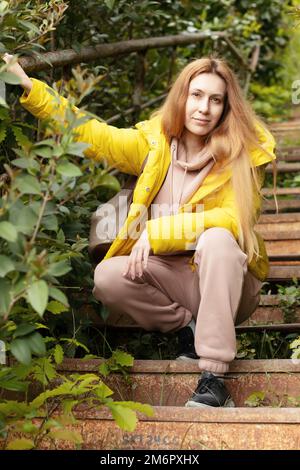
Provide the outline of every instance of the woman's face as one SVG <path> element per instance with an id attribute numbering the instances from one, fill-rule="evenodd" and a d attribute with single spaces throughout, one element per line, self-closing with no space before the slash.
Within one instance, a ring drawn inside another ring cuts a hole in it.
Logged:
<path id="1" fill-rule="evenodd" d="M 186 102 L 185 127 L 190 133 L 200 136 L 205 136 L 216 127 L 223 111 L 226 91 L 226 82 L 219 76 L 212 73 L 202 73 L 190 81 L 188 97 Z"/>

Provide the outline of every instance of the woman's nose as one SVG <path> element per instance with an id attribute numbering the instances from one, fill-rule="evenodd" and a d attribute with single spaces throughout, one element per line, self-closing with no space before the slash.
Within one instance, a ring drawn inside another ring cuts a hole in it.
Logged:
<path id="1" fill-rule="evenodd" d="M 199 102 L 198 111 L 205 114 L 209 112 L 209 100 L 204 98 Z"/>

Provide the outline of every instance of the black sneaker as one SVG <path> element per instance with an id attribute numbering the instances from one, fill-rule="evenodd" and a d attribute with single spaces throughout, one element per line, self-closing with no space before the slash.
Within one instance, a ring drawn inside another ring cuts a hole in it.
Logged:
<path id="1" fill-rule="evenodd" d="M 189 361 L 197 359 L 199 359 L 199 357 L 196 353 L 194 343 L 194 335 L 193 331 L 190 327 L 186 326 L 178 331 L 178 355 L 175 360 Z"/>
<path id="2" fill-rule="evenodd" d="M 209 372 L 205 371 L 202 374 L 195 391 L 190 399 L 186 402 L 185 407 L 236 407 L 231 396 L 220 377 L 216 376 Z"/>

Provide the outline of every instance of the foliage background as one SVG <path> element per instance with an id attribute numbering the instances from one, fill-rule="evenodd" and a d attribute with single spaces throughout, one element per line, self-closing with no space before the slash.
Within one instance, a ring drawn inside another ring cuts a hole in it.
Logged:
<path id="1" fill-rule="evenodd" d="M 124 174 L 115 175 L 105 164 L 98 166 L 82 157 L 83 147 L 73 142 L 72 131 L 76 124 L 75 118 L 69 110 L 69 129 L 46 128 L 21 108 L 18 102 L 21 91 L 14 84 L 14 80 L 2 66 L 0 76 L 7 84 L 7 107 L 1 101 L 0 116 L 0 153 L 1 193 L 0 210 L 1 290 L 0 307 L 1 317 L 0 336 L 17 359 L 28 363 L 33 355 L 45 354 L 46 349 L 61 343 L 66 356 L 82 356 L 89 351 L 99 355 L 109 354 L 110 350 L 101 332 L 91 320 L 90 315 L 106 317 L 108 312 L 93 300 L 91 294 L 93 269 L 87 255 L 87 238 L 90 214 L 101 201 L 105 201 L 117 191 L 124 180 Z M 241 0 L 201 1 L 177 0 L 151 1 L 77 0 L 21 1 L 0 1 L 0 50 L 23 55 L 32 55 L 47 51 L 72 48 L 79 50 L 86 46 L 117 41 L 207 30 L 228 32 L 234 44 L 249 61 L 254 44 L 261 43 L 261 51 L 259 64 L 252 79 L 249 97 L 258 113 L 267 118 L 277 119 L 290 111 L 290 94 L 291 78 L 297 75 L 296 61 L 299 51 L 297 44 L 298 33 L 290 16 L 290 7 L 299 3 L 291 0 L 258 0 L 254 2 Z M 144 110 L 134 105 L 134 111 L 124 115 L 124 110 L 132 107 L 136 90 L 138 61 L 136 53 L 80 65 L 73 68 L 66 66 L 34 74 L 67 96 L 75 103 L 106 120 L 120 114 L 113 122 L 118 126 L 131 126 L 137 121 L 148 117 L 158 104 Z M 146 75 L 140 98 L 142 104 L 165 93 L 179 70 L 191 59 L 212 53 L 226 58 L 237 72 L 242 84 L 245 80 L 245 72 L 223 41 L 209 40 L 188 47 L 168 48 L 148 51 L 145 60 Z"/>
<path id="2" fill-rule="evenodd" d="M 21 91 L 14 76 L 8 73 L 4 62 L 0 67 L 0 85 L 6 82 L 6 97 L 0 96 L 0 339 L 6 346 L 10 364 L 0 368 L 0 435 L 9 449 L 29 449 L 38 446 L 43 439 L 67 439 L 78 445 L 82 442 L 79 434 L 66 433 L 65 426 L 73 422 L 72 408 L 83 401 L 107 406 L 120 426 L 128 430 L 134 429 L 137 420 L 135 410 L 151 414 L 151 410 L 145 405 L 129 402 L 116 402 L 111 399 L 112 391 L 94 374 L 66 377 L 59 375 L 55 367 L 66 357 L 112 357 L 98 370 L 104 378 L 110 371 L 121 370 L 124 374 L 134 361 L 125 351 L 111 351 L 121 344 L 140 358 L 158 359 L 175 356 L 176 337 L 162 335 L 136 333 L 130 337 L 107 339 L 106 331 L 97 327 L 97 320 L 107 317 L 108 311 L 91 297 L 93 267 L 87 255 L 87 237 L 91 212 L 119 190 L 126 176 L 115 172 L 104 163 L 98 166 L 83 157 L 84 145 L 74 142 L 73 130 L 81 121 L 69 108 L 66 117 L 69 125 L 38 122 L 21 108 L 19 101 Z M 20 57 L 69 48 L 79 51 L 86 46 L 140 38 L 147 38 L 208 30 L 212 36 L 204 42 L 184 47 L 149 50 L 144 58 L 145 78 L 142 87 L 139 79 L 140 55 L 132 54 L 81 64 L 75 67 L 65 66 L 33 74 L 69 98 L 71 104 L 76 104 L 105 120 L 112 119 L 116 126 L 132 126 L 136 121 L 146 119 L 160 102 L 144 109 L 140 106 L 166 93 L 179 70 L 190 60 L 208 54 L 214 54 L 226 58 L 237 73 L 243 86 L 246 78 L 245 72 L 224 41 L 214 39 L 213 31 L 225 31 L 248 62 L 254 46 L 259 43 L 261 47 L 260 60 L 251 82 L 249 98 L 257 112 L 269 120 L 277 120 L 289 115 L 291 108 L 291 83 L 298 78 L 299 34 L 290 15 L 291 7 L 300 4 L 295 0 L 212 0 L 208 1 L 176 0 L 153 1 L 147 0 L 48 0 L 0 0 L 0 53 L 7 51 Z M 242 335 L 239 340 L 239 357 L 288 357 L 291 339 L 294 357 L 299 354 L 299 341 L 295 337 L 283 338 L 278 333 L 261 338 Z M 283 307 L 288 311 L 299 306 L 299 288 L 290 286 L 290 304 Z M 30 401 L 30 384 L 34 379 L 43 389 L 38 397 Z M 7 443 L 9 433 L 24 432 L 27 437 Z M 6 392 L 23 394 L 23 401 L 5 400 Z M 60 402 L 62 414 L 54 419 L 53 414 Z M 50 391 L 49 386 L 55 378 L 61 384 Z M 46 413 L 46 417 L 39 426 L 33 421 Z"/>

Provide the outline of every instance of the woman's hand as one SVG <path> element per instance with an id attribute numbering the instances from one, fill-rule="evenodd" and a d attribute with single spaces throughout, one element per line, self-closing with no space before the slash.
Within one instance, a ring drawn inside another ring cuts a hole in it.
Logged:
<path id="1" fill-rule="evenodd" d="M 133 281 L 136 276 L 142 276 L 143 270 L 147 267 L 148 259 L 151 248 L 148 237 L 148 234 L 146 228 L 142 233 L 139 239 L 134 246 L 132 250 L 123 273 L 123 276 L 125 276 L 129 273 Z"/>
<path id="2" fill-rule="evenodd" d="M 31 91 L 32 87 L 32 83 L 30 79 L 18 62 L 16 61 L 15 60 L 14 56 L 7 53 L 5 53 L 2 58 L 9 66 L 7 70 L 7 71 L 12 73 L 19 77 L 21 81 L 21 83 L 20 84 L 27 93 L 27 94 Z"/>

